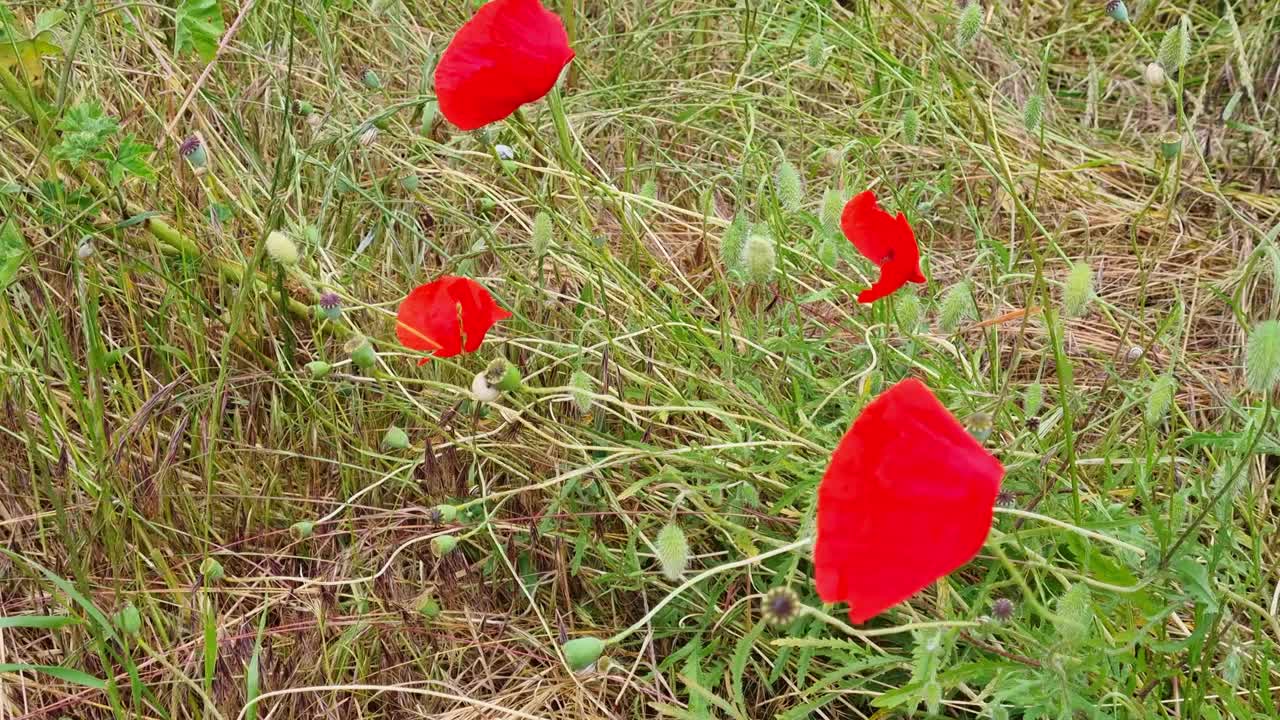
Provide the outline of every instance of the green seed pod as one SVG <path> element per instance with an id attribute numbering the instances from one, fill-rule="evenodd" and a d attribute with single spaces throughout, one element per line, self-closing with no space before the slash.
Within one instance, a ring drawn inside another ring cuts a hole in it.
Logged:
<path id="1" fill-rule="evenodd" d="M 361 74 L 361 80 L 367 89 L 377 90 L 382 88 L 382 83 L 376 72 L 370 68 L 365 68 Z"/>
<path id="2" fill-rule="evenodd" d="M 512 392 L 521 388 L 522 380 L 520 369 L 503 358 L 498 358 L 491 362 L 485 373 L 488 384 L 503 392 Z"/>
<path id="3" fill-rule="evenodd" d="M 303 100 L 295 101 L 295 109 L 298 115 L 305 117 L 310 116 L 314 111 L 314 107 L 309 101 Z"/>
<path id="4" fill-rule="evenodd" d="M 779 201 L 783 209 L 788 212 L 796 212 L 801 209 L 803 201 L 803 182 L 799 171 L 789 160 L 784 157 L 780 161 L 775 174 L 775 187 Z"/>
<path id="5" fill-rule="evenodd" d="M 307 363 L 305 367 L 313 378 L 319 379 L 328 376 L 332 369 L 331 364 L 325 361 L 316 360 Z"/>
<path id="6" fill-rule="evenodd" d="M 367 370 L 373 367 L 376 363 L 376 354 L 369 340 L 362 336 L 355 336 L 344 345 L 344 349 L 348 352 L 354 364 L 361 369 Z"/>
<path id="7" fill-rule="evenodd" d="M 535 257 L 541 258 L 546 255 L 552 244 L 554 225 L 550 214 L 544 211 L 539 211 L 534 218 L 530 247 Z"/>
<path id="8" fill-rule="evenodd" d="M 971 291 L 968 282 L 960 282 L 950 288 L 944 297 L 939 312 L 939 329 L 948 334 L 955 332 L 963 321 L 970 316 L 973 304 Z"/>
<path id="9" fill-rule="evenodd" d="M 568 641 L 562 647 L 562 651 L 569 666 L 575 672 L 587 669 L 599 658 L 605 647 L 605 643 L 600 639 L 593 637 L 579 637 Z"/>
<path id="10" fill-rule="evenodd" d="M 763 285 L 768 283 L 772 278 L 776 268 L 777 259 L 774 241 L 766 232 L 753 231 L 747 240 L 743 249 L 743 267 L 746 277 L 750 282 Z"/>
<path id="11" fill-rule="evenodd" d="M 1247 341 L 1245 357 L 1245 380 L 1249 389 L 1258 393 L 1266 393 L 1274 389 L 1280 380 L 1280 321 L 1268 320 L 1257 324 L 1250 333 Z"/>
<path id="12" fill-rule="evenodd" d="M 425 596 L 418 604 L 417 611 L 427 619 L 434 619 L 440 615 L 441 609 L 438 602 L 432 596 Z"/>
<path id="13" fill-rule="evenodd" d="M 845 200 L 844 195 L 839 189 L 832 187 L 824 191 L 821 212 L 821 219 L 823 232 L 828 235 L 838 234 L 841 230 L 841 221 Z"/>
<path id="14" fill-rule="evenodd" d="M 591 394 L 594 388 L 595 382 L 591 375 L 582 370 L 577 370 L 572 375 L 569 382 L 570 392 L 573 401 L 580 413 L 585 414 L 591 410 L 594 399 Z"/>
<path id="15" fill-rule="evenodd" d="M 308 538 L 313 534 L 315 525 L 313 521 L 300 521 L 294 523 L 290 528 L 290 532 L 295 538 L 302 539 Z"/>
<path id="16" fill-rule="evenodd" d="M 1164 421 L 1176 391 L 1176 381 L 1170 373 L 1158 377 L 1148 394 L 1144 416 L 1148 425 L 1153 427 Z"/>
<path id="17" fill-rule="evenodd" d="M 1093 271 L 1087 263 L 1077 262 L 1072 264 L 1069 274 L 1064 285 L 1062 311 L 1065 316 L 1069 318 L 1081 317 L 1085 314 L 1094 296 L 1093 279 Z"/>
<path id="18" fill-rule="evenodd" d="M 206 557 L 200 567 L 201 574 L 209 583 L 216 583 L 222 580 L 225 576 L 225 570 L 219 561 L 212 557 Z"/>
<path id="19" fill-rule="evenodd" d="M 1023 122 L 1027 132 L 1033 135 L 1037 135 L 1041 132 L 1044 112 L 1044 96 L 1037 91 L 1028 97 L 1023 109 Z"/>
<path id="20" fill-rule="evenodd" d="M 1167 161 L 1171 162 L 1177 158 L 1180 153 L 1182 145 L 1182 139 L 1180 134 L 1173 131 L 1160 134 L 1159 142 L 1162 157 Z"/>
<path id="21" fill-rule="evenodd" d="M 419 187 L 419 176 L 415 173 L 411 173 L 404 176 L 400 179 L 400 185 L 402 189 L 412 192 Z"/>
<path id="22" fill-rule="evenodd" d="M 382 440 L 382 447 L 389 450 L 402 450 L 407 449 L 410 445 L 409 437 L 405 431 L 398 427 L 392 426 L 386 431 Z"/>
<path id="23" fill-rule="evenodd" d="M 1126 5 L 1123 0 L 1109 0 L 1105 6 L 1105 11 L 1107 15 L 1117 22 L 1127 23 L 1129 19 L 1128 10 Z"/>
<path id="24" fill-rule="evenodd" d="M 131 636 L 135 636 L 139 634 L 141 630 L 142 624 L 140 613 L 136 606 L 130 601 L 119 611 L 116 624 L 119 629 L 124 633 Z"/>
<path id="25" fill-rule="evenodd" d="M 452 523 L 456 521 L 458 514 L 458 508 L 454 505 L 443 504 L 435 506 L 434 510 L 438 512 L 440 521 L 444 523 Z"/>
<path id="26" fill-rule="evenodd" d="M 727 272 L 737 272 L 741 267 L 741 261 L 743 250 L 749 230 L 749 221 L 744 213 L 738 213 L 722 236 L 720 244 L 722 264 Z"/>
<path id="27" fill-rule="evenodd" d="M 457 538 L 452 535 L 442 535 L 432 538 L 431 545 L 434 554 L 441 557 L 454 551 L 457 546 Z"/>
<path id="28" fill-rule="evenodd" d="M 969 0 L 960 16 L 956 32 L 956 46 L 962 48 L 973 42 L 981 32 L 984 18 L 981 4 L 976 0 Z"/>
<path id="29" fill-rule="evenodd" d="M 687 568 L 690 552 L 686 537 L 682 529 L 675 522 L 665 525 L 657 536 L 654 546 L 663 574 L 670 580 L 674 581 L 679 579 Z"/>

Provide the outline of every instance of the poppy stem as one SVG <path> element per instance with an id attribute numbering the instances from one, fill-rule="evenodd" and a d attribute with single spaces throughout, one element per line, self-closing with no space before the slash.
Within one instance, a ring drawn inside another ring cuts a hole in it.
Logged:
<path id="1" fill-rule="evenodd" d="M 1142 557 L 1146 557 L 1146 550 L 1121 540 L 1063 521 L 1037 513 L 1014 508 L 995 507 L 995 512 L 1038 521 L 1057 526 L 1083 536 L 1104 542 L 1134 553 Z"/>
<path id="2" fill-rule="evenodd" d="M 805 537 L 788 544 L 744 559 L 710 568 L 690 578 L 673 590 L 653 607 L 649 612 L 635 623 L 605 641 L 606 645 L 616 644 L 646 625 L 659 611 L 687 589 L 708 578 L 726 571 L 755 564 L 769 558 L 804 548 L 811 545 L 813 541 L 813 537 Z"/>

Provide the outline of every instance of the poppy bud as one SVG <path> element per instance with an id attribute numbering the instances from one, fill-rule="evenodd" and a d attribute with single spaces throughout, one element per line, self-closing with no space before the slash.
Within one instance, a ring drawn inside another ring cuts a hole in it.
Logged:
<path id="1" fill-rule="evenodd" d="M 1167 80 L 1164 68 L 1157 62 L 1152 62 L 1147 65 L 1144 73 L 1144 77 L 1147 84 L 1153 87 L 1163 87 Z"/>
<path id="2" fill-rule="evenodd" d="M 1163 421 L 1172 402 L 1176 389 L 1176 383 L 1172 375 L 1166 373 L 1156 380 L 1148 395 L 1144 416 L 1148 425 L 1154 427 Z"/>
<path id="3" fill-rule="evenodd" d="M 764 595 L 761 608 L 761 616 L 764 621 L 773 625 L 784 625 L 789 623 L 798 616 L 801 605 L 800 599 L 797 593 L 789 587 L 780 586 L 771 589 Z"/>
<path id="4" fill-rule="evenodd" d="M 1094 615 L 1091 603 L 1091 594 L 1088 586 L 1082 583 L 1077 583 L 1070 588 L 1058 600 L 1056 607 L 1057 616 L 1055 622 L 1061 639 L 1067 646 L 1077 646 L 1090 635 Z"/>
<path id="5" fill-rule="evenodd" d="M 77 257 L 81 260 L 86 260 L 92 257 L 95 251 L 95 247 L 91 237 L 86 234 L 80 241 L 77 247 Z"/>
<path id="6" fill-rule="evenodd" d="M 358 367 L 365 370 L 372 368 L 376 362 L 376 354 L 369 340 L 362 336 L 357 335 L 353 337 L 345 343 L 344 348 L 351 358 L 353 363 Z"/>
<path id="7" fill-rule="evenodd" d="M 912 335 L 918 326 L 921 309 L 921 302 L 915 294 L 905 294 L 896 302 L 894 310 L 897 322 L 901 331 L 907 335 Z"/>
<path id="8" fill-rule="evenodd" d="M 553 222 L 550 214 L 544 211 L 539 211 L 534 218 L 530 247 L 535 257 L 540 258 L 546 255 L 551 246 L 554 229 Z"/>
<path id="9" fill-rule="evenodd" d="M 137 636 L 141 630 L 142 622 L 140 613 L 136 606 L 130 601 L 119 612 L 116 619 L 116 626 L 124 633 L 131 636 Z"/>
<path id="10" fill-rule="evenodd" d="M 594 387 L 594 380 L 591 375 L 579 369 L 571 376 L 569 384 L 571 398 L 581 414 L 585 414 L 590 411 L 593 403 L 592 391 Z"/>
<path id="11" fill-rule="evenodd" d="M 785 211 L 794 213 L 801 209 L 803 198 L 803 182 L 799 170 L 785 157 L 780 161 L 775 174 L 775 187 L 779 203 Z"/>
<path id="12" fill-rule="evenodd" d="M 823 232 L 828 235 L 834 235 L 840 231 L 840 223 L 845 201 L 844 195 L 839 189 L 832 187 L 824 191 L 821 212 L 821 219 Z"/>
<path id="13" fill-rule="evenodd" d="M 1247 341 L 1245 357 L 1245 381 L 1250 390 L 1260 393 L 1270 392 L 1280 381 L 1280 321 L 1268 320 L 1257 324 L 1250 333 Z"/>
<path id="14" fill-rule="evenodd" d="M 183 141 L 179 147 L 179 153 L 189 164 L 197 174 L 202 174 L 206 168 L 208 159 L 202 136 L 198 133 Z"/>
<path id="15" fill-rule="evenodd" d="M 828 55 L 828 50 L 823 33 L 817 32 L 811 38 L 806 50 L 806 64 L 811 68 L 815 70 L 821 69 L 825 65 Z"/>
<path id="16" fill-rule="evenodd" d="M 1038 382 L 1034 382 L 1025 387 L 1023 398 L 1023 406 L 1024 414 L 1030 417 L 1038 415 L 1043 403 L 1043 386 Z"/>
<path id="17" fill-rule="evenodd" d="M 407 433 L 402 429 L 393 425 L 385 432 L 382 442 L 382 447 L 391 450 L 402 450 L 408 448 L 410 443 Z"/>
<path id="18" fill-rule="evenodd" d="M 903 114 L 901 119 L 903 140 L 908 145 L 915 145 L 918 139 L 919 123 L 919 116 L 917 111 L 913 108 L 908 108 Z"/>
<path id="19" fill-rule="evenodd" d="M 219 561 L 212 557 L 206 557 L 200 567 L 200 573 L 209 583 L 217 583 L 225 577 L 225 570 Z"/>
<path id="20" fill-rule="evenodd" d="M 687 567 L 689 559 L 689 548 L 686 537 L 682 529 L 673 522 L 663 527 L 655 540 L 655 551 L 664 575 L 670 580 L 674 581 L 680 579 Z"/>
<path id="21" fill-rule="evenodd" d="M 418 604 L 417 611 L 428 619 L 433 619 L 441 614 L 441 609 L 437 601 L 432 596 L 425 596 Z"/>
<path id="22" fill-rule="evenodd" d="M 501 393 L 498 389 L 489 385 L 484 371 L 476 374 L 473 378 L 470 389 L 472 398 L 476 401 L 482 403 L 491 403 L 495 401 L 500 397 Z"/>
<path id="23" fill-rule="evenodd" d="M 600 656 L 605 647 L 604 641 L 594 637 L 578 637 L 563 644 L 561 649 L 570 668 L 576 672 L 587 669 L 593 665 Z"/>
<path id="24" fill-rule="evenodd" d="M 753 230 L 745 243 L 742 261 L 746 277 L 753 283 L 766 284 L 771 280 L 776 267 L 776 252 L 773 239 L 763 231 Z"/>
<path id="25" fill-rule="evenodd" d="M 412 192 L 418 188 L 419 184 L 419 176 L 415 173 L 411 173 L 404 176 L 400 179 L 400 185 L 402 189 Z"/>
<path id="26" fill-rule="evenodd" d="M 738 213 L 724 233 L 720 241 L 721 260 L 726 272 L 736 272 L 741 266 L 743 250 L 749 229 L 749 222 L 744 213 Z"/>
<path id="27" fill-rule="evenodd" d="M 1044 96 L 1037 91 L 1028 97 L 1023 109 L 1023 116 L 1024 126 L 1028 133 L 1035 135 L 1039 134 L 1042 125 L 1044 108 Z"/>
<path id="28" fill-rule="evenodd" d="M 1159 62 L 1167 72 L 1172 72 L 1179 70 L 1188 60 L 1191 50 L 1190 26 L 1187 17 L 1183 16 L 1177 25 L 1169 29 L 1162 39 L 1158 54 Z"/>
<path id="29" fill-rule="evenodd" d="M 376 72 L 370 68 L 365 68 L 361 74 L 361 80 L 367 89 L 377 90 L 382 88 L 382 83 Z"/>
<path id="30" fill-rule="evenodd" d="M 969 432 L 978 442 L 982 443 L 989 439 L 994 429 L 993 418 L 991 414 L 983 412 L 984 413 L 975 413 L 967 419 L 966 426 Z"/>
<path id="31" fill-rule="evenodd" d="M 295 538 L 302 539 L 310 538 L 314 531 L 315 522 L 307 521 L 300 521 L 294 523 L 290 528 L 290 532 Z"/>
<path id="32" fill-rule="evenodd" d="M 327 362 L 319 360 L 315 360 L 307 363 L 306 368 L 313 378 L 318 379 L 324 378 L 331 372 L 332 368 L 331 364 Z"/>
<path id="33" fill-rule="evenodd" d="M 959 326 L 970 314 L 973 303 L 971 291 L 967 282 L 960 282 L 950 288 L 944 297 L 939 312 L 938 326 L 943 332 L 949 334 L 955 332 Z"/>
<path id="34" fill-rule="evenodd" d="M 1123 0 L 1109 0 L 1104 8 L 1107 15 L 1117 22 L 1127 23 L 1129 19 L 1127 7 Z"/>
<path id="35" fill-rule="evenodd" d="M 489 385 L 495 387 L 502 392 L 512 392 L 517 390 L 521 387 L 522 379 L 520 371 L 515 365 L 500 357 L 492 361 L 485 372 L 486 379 Z"/>
<path id="36" fill-rule="evenodd" d="M 442 504 L 437 506 L 433 509 L 439 514 L 439 521 L 443 523 L 453 523 L 457 518 L 457 507 L 453 505 Z"/>
<path id="37" fill-rule="evenodd" d="M 825 267 L 834 268 L 840 257 L 840 253 L 844 242 L 842 237 L 834 232 L 826 235 L 818 249 L 818 259 Z"/>
<path id="38" fill-rule="evenodd" d="M 973 42 L 981 31 L 984 17 L 981 5 L 977 0 L 971 0 L 961 13 L 956 32 L 956 46 L 962 48 Z"/>
<path id="39" fill-rule="evenodd" d="M 639 196 L 644 199 L 650 201 L 656 200 L 657 196 L 657 189 L 656 182 L 653 178 L 649 178 L 644 183 L 640 189 Z"/>
<path id="40" fill-rule="evenodd" d="M 281 265 L 286 267 L 296 265 L 299 259 L 299 252 L 297 246 L 288 235 L 280 231 L 273 231 L 268 234 L 265 243 L 267 253 L 272 259 Z"/>
<path id="41" fill-rule="evenodd" d="M 433 551 L 438 557 L 442 557 L 454 551 L 457 546 L 457 538 L 452 535 L 440 535 L 432 538 L 431 545 Z"/>
<path id="42" fill-rule="evenodd" d="M 1073 263 L 1063 289 L 1063 314 L 1069 318 L 1080 317 L 1084 315 L 1094 295 L 1092 270 L 1088 264 L 1081 262 Z"/>
<path id="43" fill-rule="evenodd" d="M 1162 156 L 1166 161 L 1173 162 L 1181 152 L 1182 140 L 1180 133 L 1170 131 L 1160 135 L 1159 142 Z"/>

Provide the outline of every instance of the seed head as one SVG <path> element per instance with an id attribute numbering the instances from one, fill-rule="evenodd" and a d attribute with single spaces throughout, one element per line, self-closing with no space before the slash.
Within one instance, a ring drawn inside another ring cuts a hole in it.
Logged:
<path id="1" fill-rule="evenodd" d="M 781 586 L 770 589 L 764 596 L 761 608 L 762 618 L 767 622 L 774 625 L 784 625 L 789 623 L 799 615 L 801 604 L 798 594 L 789 587 Z"/>
<path id="2" fill-rule="evenodd" d="M 993 618 L 1000 623 L 1006 622 L 1012 618 L 1016 609 L 1014 602 L 1007 598 L 997 598 L 992 605 L 991 613 Z"/>

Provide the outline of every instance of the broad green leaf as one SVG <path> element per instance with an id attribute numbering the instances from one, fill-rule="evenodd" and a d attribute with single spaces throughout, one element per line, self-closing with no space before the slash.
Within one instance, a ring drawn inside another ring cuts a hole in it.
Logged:
<path id="1" fill-rule="evenodd" d="M 92 688 L 102 690 L 106 688 L 106 681 L 79 670 L 58 666 L 37 665 L 24 663 L 9 663 L 0 665 L 0 673 L 13 673 L 25 671 L 39 672 L 65 681 Z"/>
<path id="2" fill-rule="evenodd" d="M 75 624 L 79 622 L 77 618 L 66 616 L 22 615 L 14 616 L 0 617 L 0 629 L 17 628 L 46 629 L 57 629 L 69 624 Z"/>
<path id="3" fill-rule="evenodd" d="M 133 134 L 129 134 L 122 139 L 116 153 L 110 160 L 108 167 L 109 176 L 111 185 L 117 185 L 127 176 L 139 177 L 145 180 L 152 180 L 155 176 L 154 171 L 147 161 L 147 157 L 156 150 L 153 146 L 138 142 Z"/>
<path id="4" fill-rule="evenodd" d="M 32 35 L 38 37 L 42 34 L 51 30 L 66 19 L 67 15 L 66 11 L 59 9 L 52 9 L 40 12 L 37 16 L 34 23 Z"/>
<path id="5" fill-rule="evenodd" d="M 40 86 L 43 81 L 43 66 L 40 58 L 61 54 L 61 48 L 52 42 L 51 34 L 44 32 L 29 39 L 17 40 L 11 37 L 0 39 L 0 68 L 16 73 L 21 81 L 29 82 L 31 86 Z"/>
<path id="6" fill-rule="evenodd" d="M 219 0 L 182 0 L 177 7 L 175 33 L 175 53 L 181 53 L 188 50 L 193 50 L 206 62 L 211 61 L 216 53 L 218 42 L 224 30 L 224 25 Z"/>
<path id="7" fill-rule="evenodd" d="M 0 229 L 0 289 L 7 287 L 15 277 L 27 252 L 27 246 L 14 221 L 8 219 Z"/>

